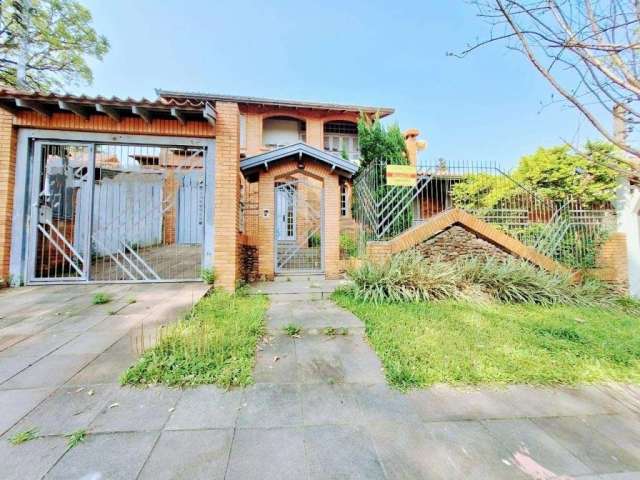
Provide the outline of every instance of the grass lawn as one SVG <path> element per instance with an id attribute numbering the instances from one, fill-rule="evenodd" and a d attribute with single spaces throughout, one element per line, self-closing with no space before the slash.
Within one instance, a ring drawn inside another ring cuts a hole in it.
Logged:
<path id="1" fill-rule="evenodd" d="M 214 384 L 224 388 L 235 386 L 244 386 L 252 383 L 252 371 L 255 360 L 256 346 L 264 331 L 264 319 L 268 301 L 265 296 L 238 296 L 215 291 L 199 301 L 184 319 L 168 326 L 163 332 L 160 340 L 154 347 L 146 351 L 138 361 L 123 374 L 120 383 L 144 385 L 160 383 L 176 386 Z"/>
<path id="2" fill-rule="evenodd" d="M 535 384 L 571 384 L 604 381 L 640 382 L 640 319 L 614 310 L 558 306 L 542 307 L 533 305 L 479 304 L 456 302 L 385 304 L 376 305 L 357 301 L 343 292 L 334 294 L 334 300 L 364 321 L 369 341 L 382 361 L 388 382 L 401 390 L 439 383 L 463 385 L 524 383 Z"/>

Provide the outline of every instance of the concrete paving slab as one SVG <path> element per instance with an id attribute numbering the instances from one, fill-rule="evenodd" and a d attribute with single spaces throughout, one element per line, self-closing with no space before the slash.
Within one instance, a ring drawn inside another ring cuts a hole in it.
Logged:
<path id="1" fill-rule="evenodd" d="M 309 426 L 304 429 L 304 435 L 309 467 L 310 479 L 344 478 L 370 480 L 386 478 L 381 464 L 377 456 L 372 440 L 362 427 L 339 425 L 323 425 L 319 426 Z"/>
<path id="2" fill-rule="evenodd" d="M 640 458 L 591 427 L 582 419 L 574 417 L 565 417 L 561 418 L 536 418 L 534 422 L 571 452 L 577 458 L 596 473 L 613 473 L 640 470 Z"/>
<path id="3" fill-rule="evenodd" d="M 10 430 L 9 435 L 36 427 L 41 435 L 65 435 L 81 429 L 87 429 L 104 406 L 115 387 L 110 385 L 97 385 L 85 388 L 69 387 L 58 389 L 35 408 Z"/>
<path id="4" fill-rule="evenodd" d="M 0 436 L 26 415 L 53 392 L 53 389 L 42 388 L 42 389 L 6 390 L 0 392 Z"/>
<path id="5" fill-rule="evenodd" d="M 402 423 L 395 425 L 390 428 L 388 424 L 374 423 L 367 426 L 388 479 L 401 480 L 430 479 L 449 480 L 459 474 L 455 468 L 455 452 L 452 452 L 448 446 L 437 442 L 428 434 L 421 423 L 412 424 Z"/>
<path id="6" fill-rule="evenodd" d="M 421 423 L 421 420 L 417 412 L 404 394 L 390 388 L 389 386 L 381 384 L 381 385 L 354 386 L 354 391 L 364 419 L 365 424 L 384 422 L 388 424 L 407 423 Z"/>
<path id="7" fill-rule="evenodd" d="M 55 387 L 60 386 L 79 371 L 95 357 L 95 354 L 83 354 L 81 355 L 51 355 L 41 359 L 33 365 L 22 371 L 9 380 L 0 385 L 0 389 L 36 388 L 45 387 Z M 0 359 L 0 364 L 4 361 Z"/>
<path id="8" fill-rule="evenodd" d="M 439 474 L 434 478 L 461 479 L 481 478 L 510 480 L 525 479 L 531 480 L 530 476 L 526 475 L 510 460 L 508 451 L 494 438 L 487 431 L 479 422 L 467 421 L 463 422 L 438 422 L 424 424 L 424 428 L 430 440 L 432 447 L 429 460 L 432 469 Z"/>
<path id="9" fill-rule="evenodd" d="M 39 356 L 13 356 L 9 357 L 4 357 L 0 359 L 0 391 L 3 387 L 3 383 L 22 371 L 34 364 L 42 357 Z"/>
<path id="10" fill-rule="evenodd" d="M 503 395 L 516 407 L 517 416 L 528 417 L 538 417 L 571 416 L 620 413 L 628 411 L 624 405 L 607 394 L 596 386 L 564 387 L 536 387 L 525 385 L 508 386 Z"/>
<path id="11" fill-rule="evenodd" d="M 243 428 L 266 428 L 302 425 L 302 405 L 298 385 L 261 384 L 257 384 L 245 390 L 236 426 Z"/>
<path id="12" fill-rule="evenodd" d="M 112 330 L 91 331 L 84 335 L 77 336 L 54 352 L 55 355 L 82 354 L 99 354 L 103 352 L 125 335 L 127 334 L 128 329 L 110 329 Z"/>
<path id="13" fill-rule="evenodd" d="M 233 442 L 226 476 L 225 480 L 299 480 L 308 477 L 307 467 L 305 457 L 304 434 L 302 428 L 274 428 L 270 429 L 241 429 L 236 431 Z"/>
<path id="14" fill-rule="evenodd" d="M 64 345 L 78 336 L 78 333 L 55 333 L 46 331 L 32 336 L 15 345 L 0 352 L 0 361 L 3 357 L 14 356 L 32 356 L 43 357 L 50 353 L 58 350 Z"/>
<path id="15" fill-rule="evenodd" d="M 175 480 L 179 479 L 190 480 L 206 480 L 224 479 L 233 437 L 233 432 L 230 428 L 221 430 L 173 431 L 163 432 L 138 478 L 142 480 Z"/>
<path id="16" fill-rule="evenodd" d="M 0 441 L 0 464 L 1 478 L 4 480 L 15 480 L 38 479 L 42 478 L 64 454 L 67 449 L 67 442 L 65 438 L 61 437 L 46 437 L 40 438 L 18 445 L 11 445 L 4 436 Z"/>
<path id="17" fill-rule="evenodd" d="M 259 343 L 256 358 L 256 364 L 253 375 L 255 383 L 297 383 L 298 379 L 298 371 L 294 340 L 288 336 L 281 333 L 273 336 L 267 336 Z"/>
<path id="18" fill-rule="evenodd" d="M 135 479 L 142 468 L 158 437 L 159 432 L 138 432 L 136 433 L 127 433 L 88 435 L 86 440 L 67 452 L 45 477 L 47 480 L 92 479 L 127 480 Z"/>
<path id="19" fill-rule="evenodd" d="M 181 394 L 180 390 L 160 387 L 153 387 L 141 389 L 135 388 L 121 387 L 110 392 L 104 407 L 90 425 L 89 430 L 94 433 L 99 432 L 148 431 L 159 430 L 163 428 L 178 400 Z"/>
<path id="20" fill-rule="evenodd" d="M 535 472 L 542 468 L 560 477 L 593 474 L 594 472 L 574 456 L 558 442 L 546 433 L 529 419 L 519 419 L 515 420 L 487 420 L 482 423 L 489 431 L 508 451 L 511 455 L 511 459 L 523 469 L 535 477 Z"/>
<path id="21" fill-rule="evenodd" d="M 202 386 L 185 390 L 177 403 L 165 428 L 169 430 L 179 430 L 225 428 L 234 428 L 242 400 L 243 392 L 239 390 L 225 391 L 214 386 Z"/>
<path id="22" fill-rule="evenodd" d="M 623 415 L 594 415 L 581 418 L 586 424 L 614 442 L 639 459 L 640 459 L 640 420 L 637 416 Z"/>
<path id="23" fill-rule="evenodd" d="M 358 425 L 363 423 L 363 417 L 358 403 L 356 397 L 356 393 L 352 385 L 338 384 L 309 384 L 300 386 L 300 391 L 302 402 L 303 419 L 305 425 L 321 425 L 344 424 Z"/>
<path id="24" fill-rule="evenodd" d="M 133 365 L 138 358 L 138 354 L 131 351 L 125 352 L 114 350 L 112 347 L 94 359 L 86 365 L 66 383 L 69 385 L 87 385 L 111 383 L 118 383 L 119 379 L 129 366 Z"/>
<path id="25" fill-rule="evenodd" d="M 443 385 L 439 385 L 423 390 L 417 390 L 409 392 L 408 397 L 411 403 L 424 421 L 441 421 L 501 418 L 513 418 L 519 416 L 519 410 L 506 389 L 479 388 L 457 388 Z"/>

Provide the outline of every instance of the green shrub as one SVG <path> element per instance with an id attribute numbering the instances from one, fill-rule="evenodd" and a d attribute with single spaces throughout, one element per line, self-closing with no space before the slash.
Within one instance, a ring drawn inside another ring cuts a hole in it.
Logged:
<path id="1" fill-rule="evenodd" d="M 341 232 L 339 239 L 340 254 L 341 258 L 349 258 L 358 256 L 358 247 L 355 239 L 350 235 Z"/>

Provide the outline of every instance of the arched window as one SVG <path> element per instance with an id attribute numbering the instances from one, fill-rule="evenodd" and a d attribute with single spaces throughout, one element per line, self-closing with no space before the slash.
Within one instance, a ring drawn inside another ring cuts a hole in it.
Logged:
<path id="1" fill-rule="evenodd" d="M 324 150 L 340 155 L 344 158 L 352 161 L 358 163 L 360 159 L 360 154 L 357 133 L 357 123 L 346 121 L 332 121 L 324 123 Z"/>
<path id="2" fill-rule="evenodd" d="M 275 116 L 263 119 L 263 146 L 270 149 L 273 149 L 297 143 L 306 141 L 306 122 L 295 118 L 283 116 Z"/>

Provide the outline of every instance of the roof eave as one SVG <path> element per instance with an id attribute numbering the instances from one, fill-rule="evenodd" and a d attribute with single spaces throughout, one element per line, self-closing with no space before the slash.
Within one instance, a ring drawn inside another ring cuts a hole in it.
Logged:
<path id="1" fill-rule="evenodd" d="M 242 104 L 261 105 L 265 105 L 284 108 L 306 108 L 318 110 L 361 112 L 372 114 L 378 113 L 381 118 L 392 114 L 396 111 L 389 107 L 382 107 L 338 104 L 318 102 L 272 99 L 256 97 L 230 95 L 210 93 L 173 91 L 160 89 L 156 89 L 156 93 L 160 98 L 165 98 L 219 101 L 227 101 Z"/>

